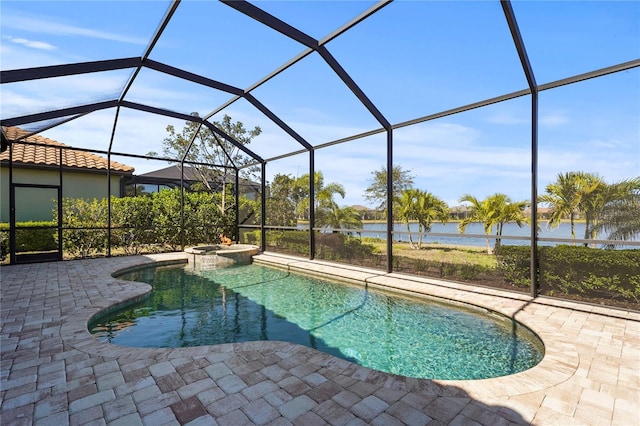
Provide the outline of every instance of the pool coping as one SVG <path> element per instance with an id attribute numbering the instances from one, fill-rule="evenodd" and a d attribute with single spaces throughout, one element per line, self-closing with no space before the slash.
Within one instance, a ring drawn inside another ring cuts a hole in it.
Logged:
<path id="1" fill-rule="evenodd" d="M 195 357 L 227 352 L 266 351 L 287 352 L 309 356 L 310 363 L 344 374 L 346 370 L 351 370 L 351 377 L 367 382 L 381 384 L 391 389 L 407 391 L 418 391 L 440 396 L 447 395 L 452 386 L 461 388 L 471 397 L 504 397 L 530 393 L 556 386 L 575 374 L 579 366 L 579 356 L 574 343 L 566 342 L 564 335 L 555 327 L 527 312 L 527 306 L 537 303 L 533 298 L 516 293 L 512 294 L 485 288 L 474 288 L 455 283 L 417 277 L 319 261 L 311 261 L 279 254 L 265 253 L 253 257 L 255 263 L 323 277 L 416 295 L 428 296 L 480 307 L 514 319 L 537 334 L 544 344 L 545 354 L 540 363 L 529 369 L 512 375 L 488 379 L 460 380 L 417 379 L 381 372 L 343 360 L 305 346 L 285 342 L 271 341 L 261 341 L 182 348 L 141 348 L 125 347 L 98 341 L 87 329 L 92 319 L 109 311 L 137 301 L 146 296 L 152 287 L 144 283 L 125 281 L 124 287 L 126 291 L 118 293 L 117 298 L 106 299 L 64 322 L 61 329 L 64 343 L 84 352 L 100 356 L 167 359 L 186 356 Z M 106 281 L 117 280 L 113 275 L 142 267 L 183 263 L 187 261 L 187 255 L 174 254 L 170 259 L 156 260 L 148 257 L 137 264 L 111 272 L 110 277 L 103 277 Z"/>

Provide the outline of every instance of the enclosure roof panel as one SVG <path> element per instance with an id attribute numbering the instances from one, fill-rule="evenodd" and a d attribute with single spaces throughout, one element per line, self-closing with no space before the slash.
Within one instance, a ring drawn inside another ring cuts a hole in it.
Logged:
<path id="1" fill-rule="evenodd" d="M 245 88 L 303 50 L 303 46 L 220 2 L 212 1 L 184 1 L 179 4 L 163 32 L 161 38 L 149 55 L 149 59 L 165 63 L 196 74 L 234 86 Z"/>
<path id="2" fill-rule="evenodd" d="M 538 83 L 542 84 L 616 64 L 634 60 L 640 57 L 640 1 L 599 1 L 587 2 L 557 1 L 514 1 L 513 7 L 524 42 Z M 540 21 L 540 16 L 544 16 L 544 26 Z"/>
<path id="3" fill-rule="evenodd" d="M 481 136 L 484 129 L 499 129 L 505 133 L 530 122 L 528 95 L 610 74 L 640 69 L 638 2 L 614 1 L 581 3 L 512 1 L 456 1 L 319 1 L 297 2 L 265 1 L 188 1 L 174 0 L 111 2 L 32 2 L 5 0 L 0 11 L 1 50 L 1 125 L 18 127 L 87 151 L 129 157 L 139 174 L 150 171 L 151 162 L 168 160 L 154 154 L 162 152 L 169 125 L 178 129 L 194 121 L 217 133 L 213 123 L 224 113 L 248 127 L 260 126 L 262 133 L 241 150 L 259 164 L 385 133 L 399 147 L 396 130 L 426 122 L 443 121 L 442 141 L 454 141 L 460 125 Z M 574 103 L 560 111 L 551 104 L 541 104 L 539 125 L 575 125 L 570 114 L 586 105 Z M 636 84 L 618 76 L 610 90 L 635 91 Z M 527 133 L 519 130 L 503 138 L 508 146 Z M 481 108 L 492 115 L 465 116 L 464 112 Z M 527 56 L 532 69 L 525 74 L 520 58 Z M 386 149 L 381 149 L 374 162 L 383 163 Z M 634 112 L 637 102 L 620 106 Z M 394 159 L 403 158 L 402 150 L 394 150 Z M 474 121 L 462 123 L 458 117 L 474 117 Z M 197 121 L 188 115 L 197 111 Z"/>
<path id="4" fill-rule="evenodd" d="M 0 54 L 3 69 L 16 69 L 101 60 L 112 58 L 138 56 L 143 52 L 163 15 L 170 4 L 169 0 L 140 1 L 136 0 L 124 1 L 72 1 L 67 6 L 58 1 L 20 1 L 2 0 L 2 47 Z"/>

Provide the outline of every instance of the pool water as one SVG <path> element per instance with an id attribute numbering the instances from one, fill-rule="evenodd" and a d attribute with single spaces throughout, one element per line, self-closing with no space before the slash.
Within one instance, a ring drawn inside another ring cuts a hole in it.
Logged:
<path id="1" fill-rule="evenodd" d="M 137 347 L 183 347 L 263 340 L 282 341 L 305 345 L 375 370 L 417 378 L 442 379 L 477 379 L 504 376 L 528 369 L 540 362 L 544 350 L 541 341 L 527 328 L 507 318 L 474 309 L 466 309 L 421 298 L 411 298 L 357 286 L 331 282 L 259 265 L 241 266 L 194 272 L 183 266 L 147 268 L 121 275 L 122 279 L 146 282 L 154 286 L 150 297 L 141 302 L 93 321 L 90 328 L 98 339 L 119 345 Z"/>

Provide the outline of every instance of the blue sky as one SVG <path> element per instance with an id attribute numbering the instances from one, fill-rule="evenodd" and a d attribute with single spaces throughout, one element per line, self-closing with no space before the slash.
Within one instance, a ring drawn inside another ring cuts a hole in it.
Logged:
<path id="1" fill-rule="evenodd" d="M 392 124 L 398 123 L 527 88 L 527 84 L 498 1 L 397 1 L 387 6 L 351 30 L 327 44 L 327 48 Z M 431 192 L 453 205 L 466 192 L 481 198 L 500 191 L 518 200 L 530 199 L 530 98 L 523 97 L 394 131 L 394 161 L 415 176 L 415 186 Z M 640 67 L 539 93 L 539 191 L 559 173 L 574 170 L 597 172 L 610 182 L 640 175 Z M 138 56 L 142 54 L 168 6 L 167 1 L 3 1 L 0 6 L 1 70 Z M 539 85 L 640 58 L 640 3 L 635 1 L 514 1 L 513 8 Z M 217 2 L 183 1 L 149 58 L 245 89 L 304 50 L 303 46 Z M 381 127 L 318 55 L 314 53 L 251 93 L 314 146 Z M 5 118 L 119 97 L 131 70 L 1 85 L 1 117 Z M 362 195 L 371 178 L 371 172 L 385 166 L 385 135 L 381 134 L 316 151 L 316 169 L 322 171 L 326 181 L 343 183 L 348 195 L 340 204 L 367 204 Z M 230 95 L 144 69 L 126 99 L 185 113 L 207 114 L 230 99 Z M 320 40 L 374 4 L 366 1 L 259 1 L 255 5 Z M 113 151 L 140 154 L 159 151 L 169 123 L 180 129 L 184 122 L 124 109 L 120 115 Z M 250 147 L 267 159 L 301 149 L 299 144 L 242 99 L 222 111 L 249 127 L 259 125 L 264 131 Z M 94 113 L 42 133 L 69 145 L 107 150 L 115 111 L 109 110 Z M 275 173 L 304 174 L 308 165 L 308 156 L 300 155 L 268 163 L 268 179 Z M 167 163 L 118 157 L 113 159 L 135 166 L 138 173 L 165 167 Z"/>

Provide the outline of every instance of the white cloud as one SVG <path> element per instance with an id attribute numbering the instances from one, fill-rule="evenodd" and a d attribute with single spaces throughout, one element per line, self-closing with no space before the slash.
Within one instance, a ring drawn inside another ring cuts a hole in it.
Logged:
<path id="1" fill-rule="evenodd" d="M 36 80 L 8 85 L 2 87 L 2 114 L 3 118 L 13 117 L 45 111 L 80 105 L 117 98 L 121 92 L 128 77 L 129 71 L 112 71 L 110 72 L 71 76 L 40 80 Z"/>
<path id="2" fill-rule="evenodd" d="M 428 168 L 430 164 L 450 164 L 456 167 L 467 165 L 482 165 L 488 167 L 500 167 L 517 168 L 528 167 L 530 160 L 530 152 L 526 149 L 507 148 L 503 147 L 486 145 L 478 146 L 457 146 L 454 142 L 448 146 L 432 145 L 425 143 L 423 144 L 403 144 L 401 149 L 396 149 L 394 159 L 403 165 L 403 168 L 410 169 L 412 165 L 422 165 Z"/>
<path id="3" fill-rule="evenodd" d="M 41 50 L 56 50 L 57 47 L 49 43 L 42 41 L 36 41 L 22 38 L 7 36 L 2 38 L 9 40 L 12 43 L 17 44 L 31 48 Z"/>
<path id="4" fill-rule="evenodd" d="M 402 143 L 402 149 L 396 149 L 395 162 L 416 175 L 415 186 L 433 193 L 454 206 L 460 196 L 466 192 L 481 198 L 496 192 L 503 192 L 517 200 L 530 198 L 530 171 L 528 150 L 480 145 L 467 135 L 475 133 L 473 129 L 462 129 L 458 126 L 443 126 L 437 131 L 446 140 L 455 140 L 456 135 L 463 135 L 462 140 L 468 142 L 460 150 L 454 144 L 438 143 Z M 337 182 L 344 186 L 347 194 L 345 198 L 336 200 L 340 205 L 369 204 L 364 198 L 364 192 L 370 183 L 371 172 L 386 164 L 384 135 L 376 135 L 374 144 L 365 139 L 345 143 L 316 151 L 316 169 L 323 172 L 326 182 Z M 539 191 L 543 193 L 545 185 L 556 179 L 557 173 L 572 170 L 596 171 L 610 181 L 631 177 L 626 175 L 620 176 L 616 169 L 629 170 L 638 164 L 637 159 L 627 158 L 616 150 L 600 150 L 597 159 L 590 149 L 580 150 L 559 146 L 553 149 L 546 149 L 539 155 Z M 113 151 L 143 154 L 152 150 L 160 152 L 162 140 L 166 137 L 165 125 L 172 124 L 181 129 L 182 122 L 135 111 L 135 115 L 121 113 Z M 115 110 L 94 113 L 49 131 L 44 135 L 74 146 L 107 150 Z M 307 155 L 298 155 L 269 163 L 267 167 L 267 181 L 277 173 L 299 176 L 308 172 L 309 160 Z M 124 157 L 115 160 L 135 167 L 138 174 L 165 167 L 167 163 Z M 251 127 L 255 124 L 251 117 L 229 110 L 229 115 Z M 253 143 L 279 144 L 278 135 L 266 133 L 267 140 L 262 140 L 263 134 Z M 609 141 L 591 140 L 592 144 L 614 143 Z M 445 134 L 447 128 L 452 130 L 450 135 Z M 328 135 L 337 130 L 328 129 Z M 291 146 L 299 148 L 294 140 Z M 301 130 L 307 127 L 300 123 Z"/>
<path id="5" fill-rule="evenodd" d="M 77 75 L 32 81 L 2 86 L 2 118 L 13 117 L 107 100 L 117 99 L 120 95 L 131 74 L 131 70 L 118 70 L 98 73 Z M 161 84 L 154 84 L 154 81 L 137 79 L 126 99 L 132 101 L 187 114 L 191 113 L 194 108 L 201 113 L 209 112 L 205 109 L 210 107 L 207 96 L 211 92 L 205 91 L 181 90 L 184 86 Z"/>
<path id="6" fill-rule="evenodd" d="M 3 14 L 3 21 L 2 25 L 5 31 L 9 29 L 28 32 L 61 36 L 79 36 L 138 45 L 145 46 L 149 40 L 130 36 L 124 34 L 108 32 L 53 21 L 51 18 L 43 18 L 32 16 L 24 16 L 9 14 Z"/>
<path id="7" fill-rule="evenodd" d="M 63 63 L 63 60 L 59 57 L 60 53 L 60 49 L 52 49 L 50 50 L 29 48 L 22 44 L 3 42 L 9 38 L 4 37 L 0 46 L 0 61 L 3 70 L 28 68 L 46 65 L 54 65 Z"/>

